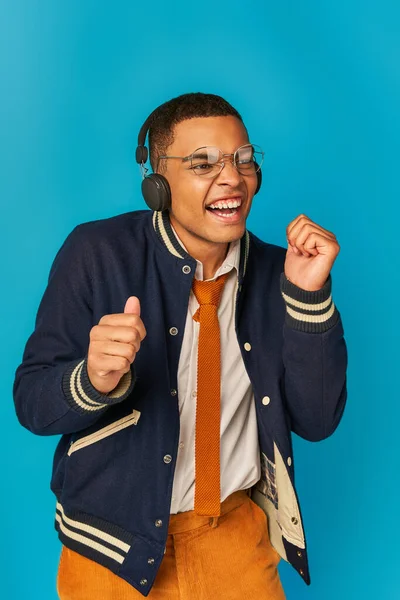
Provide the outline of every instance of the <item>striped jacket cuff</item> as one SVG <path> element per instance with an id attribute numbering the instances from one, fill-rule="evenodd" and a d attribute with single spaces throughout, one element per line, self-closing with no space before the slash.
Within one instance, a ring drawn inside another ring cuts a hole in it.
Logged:
<path id="1" fill-rule="evenodd" d="M 322 289 L 315 291 L 308 291 L 300 288 L 288 280 L 284 272 L 280 276 L 280 287 L 282 296 L 286 304 L 286 324 L 291 328 L 305 332 L 314 333 L 321 333 L 326 331 L 335 325 L 339 318 L 339 314 L 333 302 L 331 293 L 332 283 L 331 275 L 330 274 Z"/>
<path id="2" fill-rule="evenodd" d="M 107 394 L 102 394 L 92 385 L 87 372 L 87 358 L 73 363 L 68 368 L 64 374 L 62 384 L 65 397 L 72 408 L 79 413 L 83 414 L 101 411 L 105 410 L 108 406 L 118 403 L 126 399 L 132 391 L 135 379 L 133 368 L 125 374 L 122 377 L 116 388 Z"/>

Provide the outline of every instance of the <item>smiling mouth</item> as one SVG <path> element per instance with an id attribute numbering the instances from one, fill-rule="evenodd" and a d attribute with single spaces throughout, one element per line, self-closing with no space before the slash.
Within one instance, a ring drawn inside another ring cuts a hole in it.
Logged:
<path id="1" fill-rule="evenodd" d="M 213 203 L 206 207 L 207 210 L 215 215 L 220 217 L 231 218 L 235 216 L 240 210 L 242 203 L 241 198 L 226 198 L 228 199 L 219 200 Z"/>

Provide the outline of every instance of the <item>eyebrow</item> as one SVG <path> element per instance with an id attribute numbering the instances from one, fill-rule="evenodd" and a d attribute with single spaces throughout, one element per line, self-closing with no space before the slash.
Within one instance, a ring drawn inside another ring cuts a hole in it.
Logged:
<path id="1" fill-rule="evenodd" d="M 195 156 L 197 158 L 208 158 L 209 154 L 207 152 L 197 153 L 196 151 L 187 157 L 185 158 L 193 157 Z"/>

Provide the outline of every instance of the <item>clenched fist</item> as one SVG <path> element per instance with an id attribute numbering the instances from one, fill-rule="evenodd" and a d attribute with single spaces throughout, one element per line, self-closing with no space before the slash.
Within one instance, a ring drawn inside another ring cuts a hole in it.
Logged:
<path id="1" fill-rule="evenodd" d="M 284 268 L 286 277 L 296 285 L 301 288 L 308 291 L 317 291 L 323 287 L 330 273 L 333 264 L 340 250 L 338 242 L 335 235 L 314 222 L 302 213 L 289 224 L 286 231 L 288 243 L 288 248 Z"/>
<path id="2" fill-rule="evenodd" d="M 93 386 L 101 393 L 105 394 L 113 390 L 118 384 L 123 375 L 128 372 L 140 348 L 141 342 L 146 337 L 146 331 L 140 316 L 140 302 L 137 297 L 132 296 L 127 299 L 123 314 L 117 314 L 105 315 L 100 319 L 99 324 L 93 327 L 90 332 L 90 341 L 88 353 L 87 369 L 89 378 Z"/>

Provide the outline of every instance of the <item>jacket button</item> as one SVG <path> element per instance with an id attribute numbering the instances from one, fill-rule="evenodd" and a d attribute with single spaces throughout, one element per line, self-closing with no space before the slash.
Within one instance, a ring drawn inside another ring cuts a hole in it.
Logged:
<path id="1" fill-rule="evenodd" d="M 298 519 L 296 517 L 292 517 L 291 520 L 294 525 L 297 525 L 298 523 Z"/>
<path id="2" fill-rule="evenodd" d="M 143 579 L 140 581 L 140 585 L 145 586 L 147 583 L 147 579 Z"/>
<path id="3" fill-rule="evenodd" d="M 268 405 L 270 402 L 270 397 L 266 396 L 262 398 L 262 404 L 264 405 Z"/>
<path id="4" fill-rule="evenodd" d="M 288 466 L 291 466 L 292 465 L 292 461 L 291 457 L 288 457 L 287 462 Z"/>
<path id="5" fill-rule="evenodd" d="M 147 561 L 149 565 L 153 565 L 155 561 L 155 559 L 151 557 L 147 559 L 149 560 Z"/>
<path id="6" fill-rule="evenodd" d="M 251 344 L 247 342 L 244 344 L 244 348 L 246 351 L 250 351 L 251 349 Z"/>
<path id="7" fill-rule="evenodd" d="M 300 568 L 299 572 L 302 577 L 304 575 L 304 571 L 301 569 Z"/>
<path id="8" fill-rule="evenodd" d="M 165 455 L 163 459 L 164 461 L 164 463 L 169 464 L 172 460 L 172 459 L 171 455 L 167 455 L 169 454 Z"/>
<path id="9" fill-rule="evenodd" d="M 155 526 L 157 527 L 161 527 L 162 525 L 162 521 L 161 519 L 157 519 L 155 522 Z"/>
<path id="10" fill-rule="evenodd" d="M 183 266 L 182 270 L 184 274 L 189 274 L 191 271 L 191 267 L 187 265 Z"/>
<path id="11" fill-rule="evenodd" d="M 170 335 L 174 336 L 178 334 L 178 329 L 175 327 L 171 327 L 169 330 Z"/>
<path id="12" fill-rule="evenodd" d="M 297 551 L 297 556 L 301 558 L 302 556 L 302 552 L 301 551 Z"/>
<path id="13" fill-rule="evenodd" d="M 172 396 L 176 396 L 177 395 L 177 391 L 176 389 L 172 389 L 171 388 L 170 393 Z"/>

